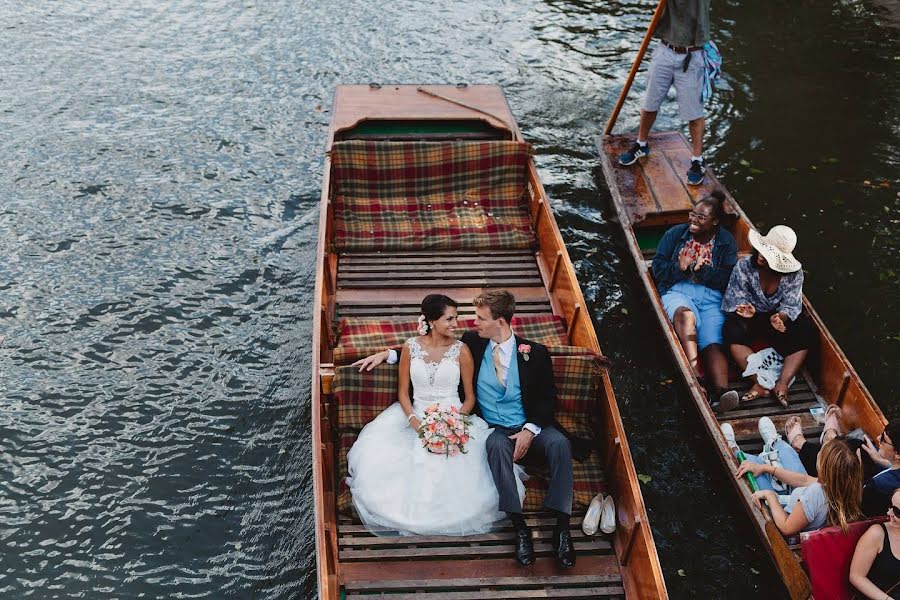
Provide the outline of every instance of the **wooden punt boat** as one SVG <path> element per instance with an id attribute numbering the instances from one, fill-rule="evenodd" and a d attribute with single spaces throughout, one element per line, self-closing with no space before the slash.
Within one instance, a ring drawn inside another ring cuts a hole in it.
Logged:
<path id="1" fill-rule="evenodd" d="M 495 86 L 430 86 L 424 92 L 413 86 L 339 86 L 335 94 L 322 189 L 315 303 L 312 390 L 312 434 L 318 591 L 324 600 L 372 595 L 394 598 L 462 598 L 588 597 L 667 598 L 667 594 L 638 482 L 610 381 L 599 363 L 600 349 L 579 285 L 533 162 L 501 90 Z M 560 570 L 549 554 L 550 521 L 528 510 L 541 500 L 543 479 L 536 473 L 528 483 L 526 517 L 535 530 L 537 562 L 525 569 L 513 561 L 510 530 L 467 537 L 372 535 L 356 518 L 345 482 L 346 452 L 361 427 L 396 399 L 396 366 L 382 365 L 363 375 L 348 363 L 411 336 L 422 297 L 438 290 L 459 300 L 461 319 L 473 316 L 472 298 L 488 287 L 507 287 L 518 299 L 513 329 L 550 347 L 559 390 L 559 421 L 595 440 L 596 449 L 584 464 L 575 462 L 576 513 L 571 523 L 579 559 L 574 569 Z M 593 494 L 603 487 L 617 499 L 617 531 L 611 536 L 585 537 L 580 530 L 581 515 Z"/>
<path id="2" fill-rule="evenodd" d="M 729 450 L 719 428 L 720 422 L 730 422 L 734 426 L 737 441 L 744 452 L 760 452 L 762 443 L 757 430 L 758 418 L 770 416 L 780 432 L 787 418 L 795 415 L 801 418 L 805 436 L 817 438 L 822 428 L 810 412 L 810 408 L 836 404 L 842 407 L 844 425 L 848 430 L 860 427 L 875 439 L 883 430 L 887 420 L 806 297 L 803 302 L 819 332 L 818 354 L 811 353 L 804 370 L 790 389 L 790 406 L 784 409 L 774 398 L 759 398 L 723 415 L 718 415 L 710 409 L 665 312 L 649 267 L 659 240 L 666 229 L 675 224 L 687 222 L 687 214 L 697 201 L 717 189 L 726 194 L 732 219 L 728 226 L 738 242 L 739 258 L 751 252 L 747 234 L 754 225 L 708 169 L 703 186 L 686 186 L 685 174 L 690 165 L 691 150 L 687 139 L 679 132 L 653 133 L 649 142 L 653 150 L 648 157 L 632 167 L 620 167 L 616 158 L 634 141 L 632 136 L 606 135 L 598 139 L 598 147 L 604 173 L 626 241 L 680 374 L 725 467 L 730 473 L 741 503 L 773 560 L 792 598 L 807 598 L 811 594 L 809 581 L 798 559 L 796 539 L 785 540 L 767 515 L 752 504 L 748 483 L 734 479 L 738 463 Z M 732 388 L 744 391 L 750 386 L 733 374 Z"/>

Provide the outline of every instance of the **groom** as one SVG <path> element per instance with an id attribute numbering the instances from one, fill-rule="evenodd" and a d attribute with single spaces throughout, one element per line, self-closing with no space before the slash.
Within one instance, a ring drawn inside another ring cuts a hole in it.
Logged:
<path id="1" fill-rule="evenodd" d="M 506 512 L 515 529 L 515 557 L 521 565 L 528 566 L 534 562 L 532 534 L 525 520 L 517 491 L 513 464 L 524 458 L 529 462 L 543 458 L 550 470 L 550 483 L 543 507 L 557 518 L 552 540 L 558 563 L 566 568 L 574 566 L 576 557 L 569 526 L 573 488 L 572 452 L 569 440 L 558 428 L 554 419 L 556 390 L 549 352 L 545 346 L 513 335 L 510 325 L 515 309 L 515 299 L 510 292 L 503 290 L 488 290 L 475 298 L 476 332 L 466 332 L 461 338 L 473 355 L 477 409 L 481 416 L 494 430 L 486 442 L 489 465 L 499 494 L 499 509 Z M 389 364 L 397 361 L 397 353 L 393 350 L 387 350 L 355 363 L 368 370 L 386 360 Z"/>

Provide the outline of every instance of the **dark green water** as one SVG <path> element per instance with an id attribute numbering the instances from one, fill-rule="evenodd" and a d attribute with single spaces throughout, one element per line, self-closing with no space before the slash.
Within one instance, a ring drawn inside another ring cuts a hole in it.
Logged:
<path id="1" fill-rule="evenodd" d="M 653 2 L 357 2 L 177 0 L 166 4 L 146 1 L 127 3 L 41 1 L 0 7 L 0 307 L 0 598 L 315 598 L 309 429 L 310 336 L 318 203 L 331 95 L 337 83 L 463 81 L 503 85 L 526 138 L 536 146 L 537 162 L 607 353 L 616 360 L 614 382 L 639 472 L 650 477 L 643 490 L 672 598 L 783 597 L 784 590 L 743 517 L 679 386 L 611 212 L 591 140 L 611 110 L 652 10 Z M 806 291 L 886 413 L 897 415 L 898 285 L 900 13 L 896 2 L 795 2 L 714 2 L 713 24 L 731 91 L 717 94 L 710 107 L 708 162 L 750 215 L 765 228 L 784 221 L 799 233 L 798 254 L 807 271 Z M 640 76 L 618 129 L 636 128 Z M 673 103 L 662 111 L 658 127 L 678 128 Z"/>

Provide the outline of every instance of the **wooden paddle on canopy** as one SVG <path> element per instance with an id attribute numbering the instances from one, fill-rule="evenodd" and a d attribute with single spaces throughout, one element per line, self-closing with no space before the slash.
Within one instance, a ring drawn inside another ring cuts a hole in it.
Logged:
<path id="1" fill-rule="evenodd" d="M 654 13 L 630 72 L 627 81 L 620 94 L 617 103 L 604 131 L 604 135 L 610 135 L 635 77 L 660 18 L 667 3 L 667 0 L 660 0 Z"/>

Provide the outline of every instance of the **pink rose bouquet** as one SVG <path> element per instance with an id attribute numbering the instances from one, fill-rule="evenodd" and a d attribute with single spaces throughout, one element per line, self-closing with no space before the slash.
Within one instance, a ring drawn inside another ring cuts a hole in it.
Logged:
<path id="1" fill-rule="evenodd" d="M 448 457 L 457 455 L 466 452 L 465 446 L 470 438 L 469 431 L 471 420 L 469 416 L 461 413 L 456 407 L 442 408 L 437 404 L 432 404 L 426 408 L 418 433 L 424 447 L 431 453 L 442 454 Z"/>

